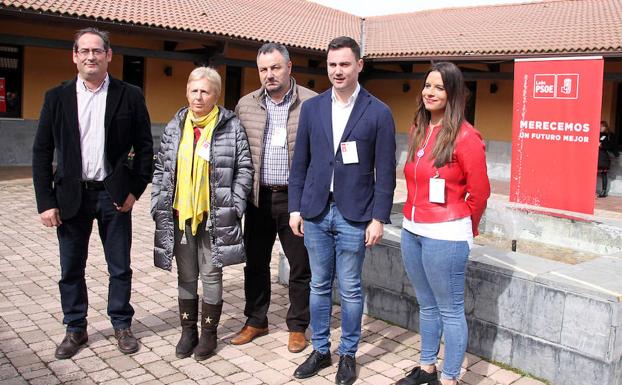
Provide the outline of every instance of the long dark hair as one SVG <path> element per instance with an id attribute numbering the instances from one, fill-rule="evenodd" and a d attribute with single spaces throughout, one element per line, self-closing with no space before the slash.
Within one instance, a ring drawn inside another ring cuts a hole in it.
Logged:
<path id="1" fill-rule="evenodd" d="M 456 65 L 450 62 L 438 62 L 433 64 L 425 74 L 422 92 L 428 77 L 431 72 L 436 71 L 440 73 L 447 96 L 447 101 L 440 131 L 437 136 L 436 142 L 431 155 L 434 160 L 434 166 L 438 168 L 450 162 L 452 158 L 455 142 L 461 126 L 464 120 L 464 113 L 466 101 L 468 94 L 462 73 Z M 411 137 L 408 156 L 408 159 L 413 160 L 416 151 L 423 143 L 425 139 L 426 129 L 430 123 L 431 117 L 431 113 L 426 110 L 421 93 L 420 92 L 415 116 L 411 133 Z"/>

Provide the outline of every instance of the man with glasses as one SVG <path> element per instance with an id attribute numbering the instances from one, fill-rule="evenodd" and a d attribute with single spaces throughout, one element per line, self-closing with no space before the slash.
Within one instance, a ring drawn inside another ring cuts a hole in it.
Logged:
<path id="1" fill-rule="evenodd" d="M 42 109 L 33 147 L 33 178 L 38 210 L 44 227 L 56 227 L 59 242 L 61 274 L 59 285 L 66 335 L 55 351 L 56 359 L 72 358 L 88 340 L 87 321 L 88 300 L 85 273 L 89 241 L 93 223 L 96 218 L 109 274 L 108 311 L 120 351 L 127 354 L 138 351 L 139 345 L 130 328 L 134 311 L 130 303 L 132 271 L 130 265 L 131 225 L 131 209 L 146 187 L 151 178 L 153 153 L 150 121 L 141 89 L 111 77 L 106 70 L 113 57 L 107 33 L 93 28 L 87 28 L 76 32 L 73 50 L 73 60 L 79 73 L 76 78 L 48 91 Z M 133 149 L 134 155 L 132 164 L 128 164 L 128 153 Z M 56 168 L 52 167 L 56 155 Z"/>

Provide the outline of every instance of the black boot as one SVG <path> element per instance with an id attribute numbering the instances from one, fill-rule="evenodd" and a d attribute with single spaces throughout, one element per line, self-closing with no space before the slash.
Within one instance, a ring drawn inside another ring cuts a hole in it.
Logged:
<path id="1" fill-rule="evenodd" d="M 217 329 L 222 310 L 222 302 L 217 305 L 208 304 L 202 301 L 201 335 L 198 344 L 194 350 L 194 358 L 199 361 L 209 358 L 214 352 L 217 345 Z"/>
<path id="2" fill-rule="evenodd" d="M 176 346 L 176 357 L 181 358 L 186 358 L 192 355 L 194 349 L 198 343 L 198 331 L 197 327 L 198 315 L 198 298 L 193 299 L 178 299 L 179 307 L 180 322 L 182 327 L 182 333 L 179 341 Z"/>
<path id="3" fill-rule="evenodd" d="M 599 193 L 599 197 L 607 197 L 607 189 L 608 181 L 607 172 L 602 172 L 601 174 L 602 186 L 602 190 L 600 194 Z"/>

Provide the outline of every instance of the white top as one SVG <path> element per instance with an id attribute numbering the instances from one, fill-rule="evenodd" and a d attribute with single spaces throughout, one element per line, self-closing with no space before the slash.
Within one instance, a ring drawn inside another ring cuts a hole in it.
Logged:
<path id="1" fill-rule="evenodd" d="M 455 241 L 467 241 L 470 250 L 472 248 L 473 242 L 472 222 L 470 217 L 461 218 L 456 220 L 436 223 L 424 223 L 411 221 L 404 217 L 402 227 L 411 233 L 433 239 Z"/>
<path id="2" fill-rule="evenodd" d="M 99 87 L 95 90 L 90 90 L 79 75 L 76 84 L 77 102 L 82 164 L 82 180 L 90 180 L 103 181 L 107 174 L 105 166 L 105 126 L 104 121 L 105 117 L 107 93 L 109 82 L 109 76 L 107 75 Z"/>
<path id="3" fill-rule="evenodd" d="M 336 154 L 339 148 L 342 137 L 349 118 L 353 109 L 357 97 L 360 91 L 360 84 L 357 83 L 356 89 L 345 104 L 339 101 L 336 97 L 334 88 L 333 86 L 331 94 L 332 104 L 332 126 L 333 140 L 334 154 Z M 333 187 L 334 183 L 334 171 L 331 180 L 330 192 L 334 191 Z"/>

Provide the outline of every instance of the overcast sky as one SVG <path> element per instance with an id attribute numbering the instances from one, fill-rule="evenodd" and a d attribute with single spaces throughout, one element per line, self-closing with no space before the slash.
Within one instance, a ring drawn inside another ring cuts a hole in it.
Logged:
<path id="1" fill-rule="evenodd" d="M 341 10 L 355 15 L 364 17 L 417 11 L 429 9 L 459 7 L 496 4 L 521 3 L 537 1 L 539 0 L 309 0 L 323 5 Z"/>

